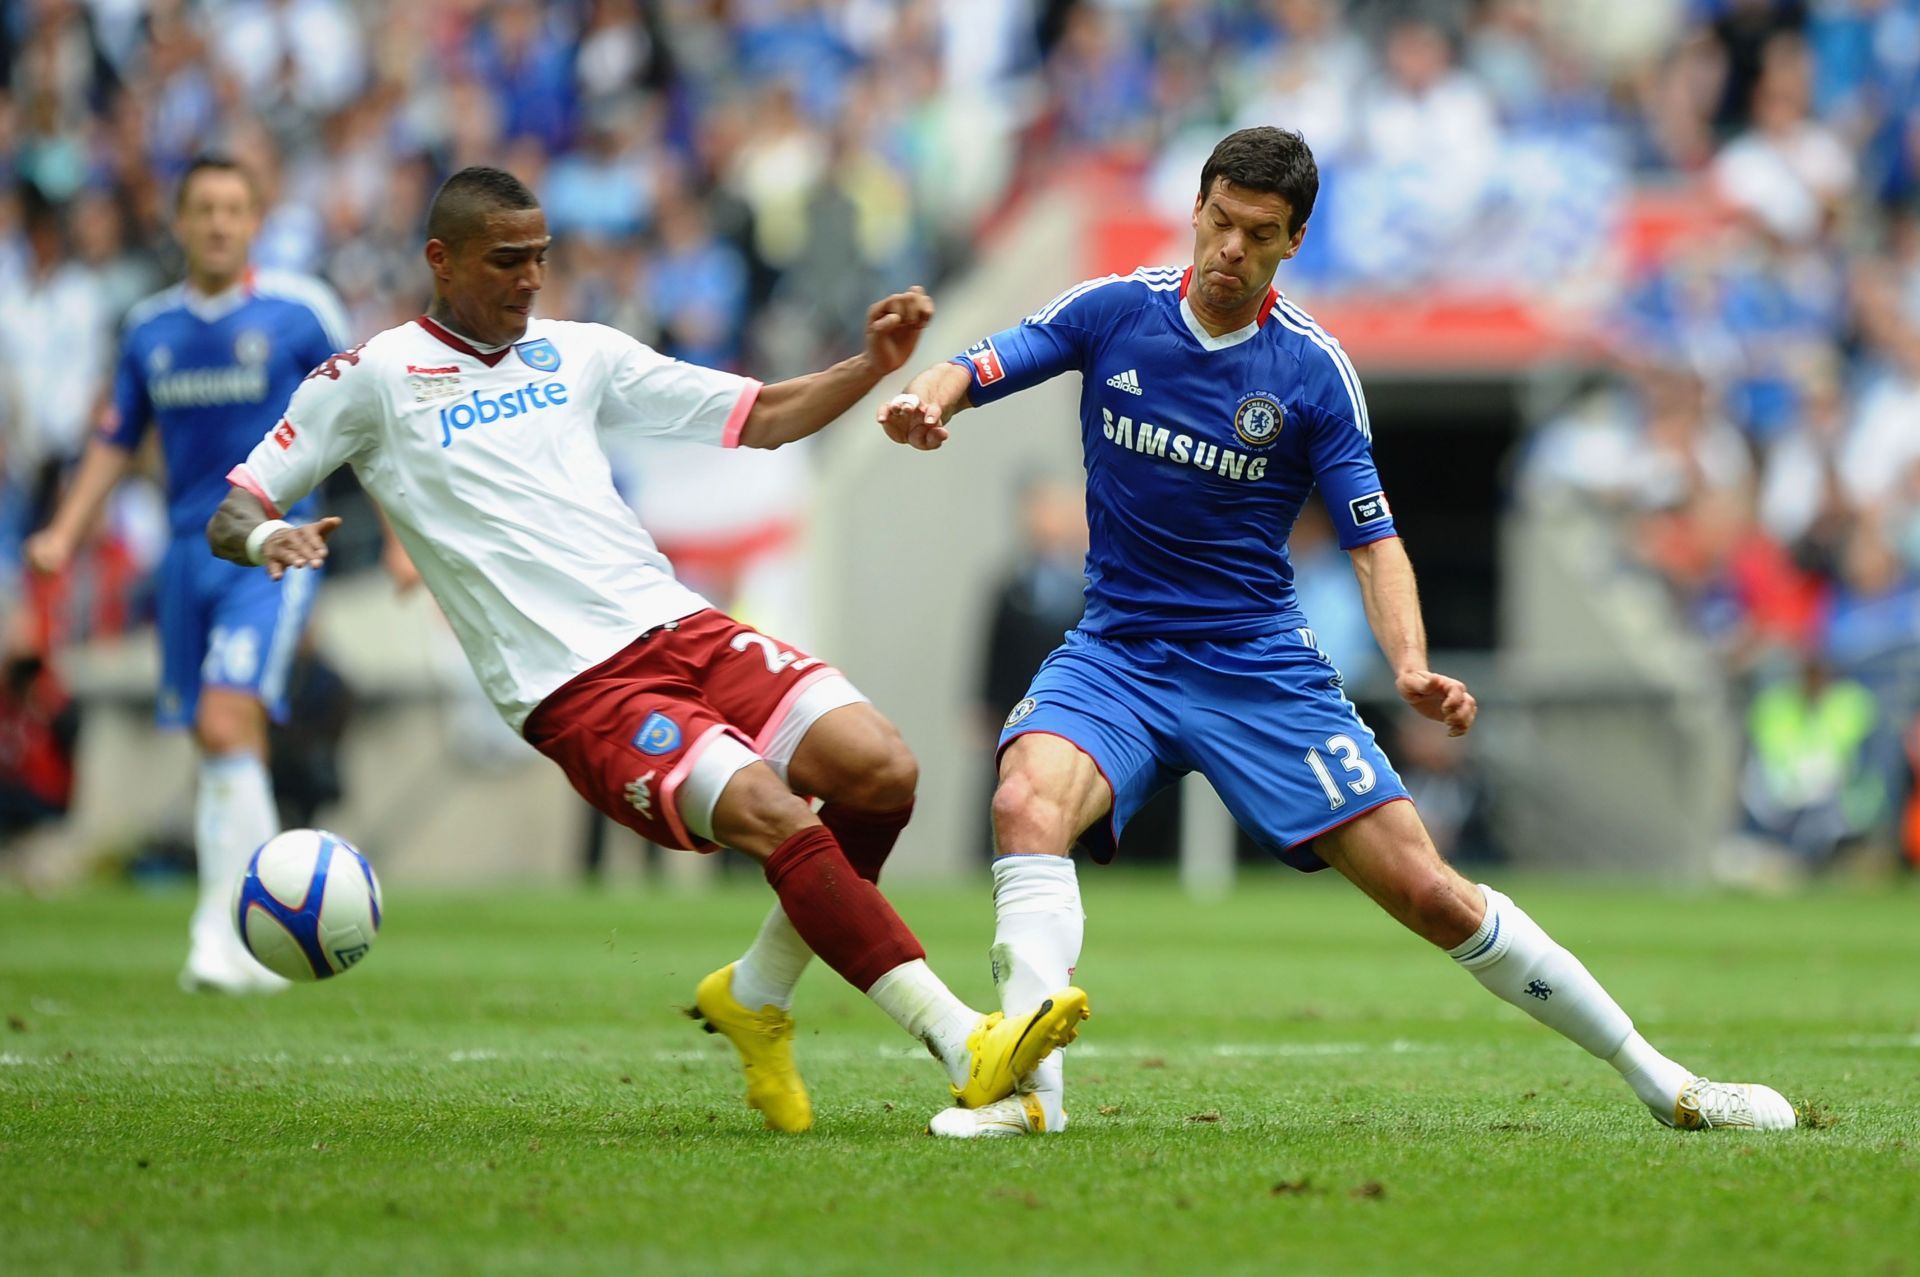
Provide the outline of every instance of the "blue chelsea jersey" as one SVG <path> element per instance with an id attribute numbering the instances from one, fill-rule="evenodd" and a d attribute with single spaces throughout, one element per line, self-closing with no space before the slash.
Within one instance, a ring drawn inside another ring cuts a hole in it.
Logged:
<path id="1" fill-rule="evenodd" d="M 1307 624 L 1296 603 L 1286 543 L 1295 518 L 1317 482 L 1344 549 L 1397 534 L 1372 458 L 1370 422 L 1357 374 L 1339 345 L 1285 297 L 1271 292 L 1254 324 L 1216 338 L 1205 332 L 1185 300 L 1189 271 L 1166 266 L 1088 281 L 1068 290 L 1017 326 L 986 338 L 953 360 L 971 372 L 970 402 L 983 405 L 1072 369 L 1082 373 L 1081 412 L 1090 540 L 1085 631 L 1102 636 L 1227 637 L 1272 634 Z"/>
<path id="2" fill-rule="evenodd" d="M 295 390 L 310 371 L 346 345 L 344 314 L 331 292 L 316 280 L 278 272 L 250 273 L 244 281 L 219 297 L 203 297 L 178 284 L 136 305 L 128 315 L 114 382 L 112 408 L 100 432 L 105 441 L 130 450 L 138 446 L 150 424 L 159 427 L 165 464 L 170 529 L 175 537 L 198 537 L 230 489 L 225 477 L 276 423 Z M 289 518 L 309 517 L 311 503 L 303 503 Z"/>

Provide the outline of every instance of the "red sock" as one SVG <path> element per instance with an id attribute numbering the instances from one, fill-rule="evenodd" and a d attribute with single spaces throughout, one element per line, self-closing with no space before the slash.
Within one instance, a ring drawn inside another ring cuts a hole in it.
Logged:
<path id="1" fill-rule="evenodd" d="M 904 807 L 890 812 L 870 813 L 835 804 L 824 804 L 818 814 L 821 821 L 832 833 L 855 872 L 868 882 L 877 883 L 882 868 L 913 812 L 913 802 Z"/>
<path id="2" fill-rule="evenodd" d="M 863 993 L 883 975 L 906 962 L 925 958 L 924 949 L 876 887 L 853 871 L 830 829 L 818 824 L 799 831 L 783 842 L 765 862 L 764 870 L 794 928 L 815 954 Z"/>

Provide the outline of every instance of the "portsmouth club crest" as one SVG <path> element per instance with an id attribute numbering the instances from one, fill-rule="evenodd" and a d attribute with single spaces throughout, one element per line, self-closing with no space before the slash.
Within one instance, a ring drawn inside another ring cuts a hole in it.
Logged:
<path id="1" fill-rule="evenodd" d="M 669 753 L 678 748 L 682 740 L 681 728 L 673 719 L 660 712 L 652 712 L 633 738 L 633 745 L 644 754 L 655 756 Z"/>
<path id="2" fill-rule="evenodd" d="M 561 365 L 561 356 L 550 340 L 543 338 L 517 344 L 514 348 L 523 362 L 528 366 L 538 372 L 549 373 L 556 371 Z"/>
<path id="3" fill-rule="evenodd" d="M 1277 441 L 1285 422 L 1285 410 L 1278 401 L 1266 394 L 1254 394 L 1242 400 L 1235 414 L 1233 423 L 1236 433 L 1242 442 L 1252 447 L 1262 447 Z"/>

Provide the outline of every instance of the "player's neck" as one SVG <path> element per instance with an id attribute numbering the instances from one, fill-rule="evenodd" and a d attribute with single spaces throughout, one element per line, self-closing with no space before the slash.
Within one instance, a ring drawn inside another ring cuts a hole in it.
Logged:
<path id="1" fill-rule="evenodd" d="M 475 348 L 485 352 L 501 349 L 509 343 L 484 342 L 466 330 L 454 317 L 451 306 L 443 297 L 435 296 L 428 310 L 428 317 L 441 327 Z"/>
<path id="2" fill-rule="evenodd" d="M 1194 317 L 1210 336 L 1217 338 L 1244 328 L 1257 321 L 1265 291 L 1252 298 L 1245 304 L 1224 313 L 1206 304 L 1198 289 L 1188 289 L 1185 299 Z"/>
<path id="3" fill-rule="evenodd" d="M 245 276 L 245 268 L 238 272 L 224 273 L 210 272 L 189 267 L 186 276 L 186 282 L 190 291 L 204 298 L 218 297 L 235 287 Z"/>

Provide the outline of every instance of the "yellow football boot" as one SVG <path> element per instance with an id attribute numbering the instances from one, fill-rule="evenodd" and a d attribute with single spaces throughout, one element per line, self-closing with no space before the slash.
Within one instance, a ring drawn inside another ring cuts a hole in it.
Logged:
<path id="1" fill-rule="evenodd" d="M 1031 1013 L 1010 1019 L 997 1011 L 984 1016 L 966 1041 L 971 1063 L 965 1085 L 951 1087 L 956 1103 L 962 1108 L 979 1108 L 1012 1094 L 1018 1082 L 1029 1074 L 1048 1053 L 1075 1040 L 1081 1022 L 1090 1016 L 1086 992 L 1071 986 L 1047 998 Z"/>
<path id="2" fill-rule="evenodd" d="M 724 1034 L 736 1048 L 747 1080 L 747 1105 L 762 1112 L 769 1129 L 801 1133 L 811 1128 L 813 1117 L 809 1096 L 793 1058 L 794 1021 L 788 1013 L 770 1004 L 754 1012 L 739 1004 L 731 994 L 733 963 L 704 977 L 697 986 L 692 1018 L 701 1021 L 706 1032 Z"/>

